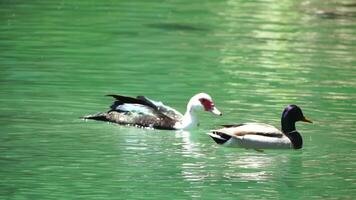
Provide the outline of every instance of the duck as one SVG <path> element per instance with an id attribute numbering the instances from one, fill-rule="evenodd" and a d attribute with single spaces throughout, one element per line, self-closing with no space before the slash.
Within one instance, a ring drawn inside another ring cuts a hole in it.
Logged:
<path id="1" fill-rule="evenodd" d="M 224 127 L 216 130 L 211 130 L 208 134 L 217 144 L 229 147 L 233 147 L 250 149 L 254 149 L 257 151 L 263 151 L 263 149 L 301 149 L 303 145 L 303 140 L 301 135 L 296 129 L 295 123 L 299 121 L 307 122 L 308 123 L 312 123 L 312 121 L 306 118 L 303 113 L 300 107 L 296 105 L 289 105 L 282 111 L 281 124 L 281 131 L 272 125 L 261 123 L 254 123 L 254 122 L 238 124 L 226 125 L 222 125 Z"/>
<path id="2" fill-rule="evenodd" d="M 199 93 L 191 97 L 187 105 L 186 110 L 184 115 L 179 112 L 175 109 L 168 106 L 159 101 L 152 100 L 144 96 L 133 97 L 120 95 L 106 95 L 113 97 L 114 101 L 110 108 L 110 110 L 106 112 L 102 112 L 95 114 L 82 117 L 85 120 L 93 120 L 110 122 L 122 125 L 135 126 L 141 128 L 147 128 L 169 130 L 186 130 L 191 129 L 199 125 L 197 112 L 206 111 L 218 116 L 223 114 L 217 109 L 211 96 L 206 93 Z"/>

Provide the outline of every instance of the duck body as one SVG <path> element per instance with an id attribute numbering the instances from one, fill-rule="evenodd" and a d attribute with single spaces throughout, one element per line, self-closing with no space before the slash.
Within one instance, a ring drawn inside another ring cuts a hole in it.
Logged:
<path id="1" fill-rule="evenodd" d="M 199 93 L 191 98 L 187 106 L 187 110 L 184 115 L 172 108 L 163 104 L 162 102 L 155 101 L 143 96 L 131 97 L 119 95 L 107 95 L 114 98 L 115 100 L 108 111 L 82 117 L 84 119 L 88 119 L 116 123 L 122 125 L 137 126 L 135 127 L 147 128 L 171 130 L 184 129 L 189 129 L 197 126 L 198 122 L 196 112 L 200 110 L 205 110 L 217 115 L 221 115 L 221 113 L 215 106 L 210 96 L 205 93 Z"/>
<path id="2" fill-rule="evenodd" d="M 303 144 L 303 140 L 301 135 L 295 128 L 295 121 L 303 121 L 311 123 L 311 121 L 305 118 L 301 110 L 298 106 L 294 105 L 288 105 L 282 113 L 282 117 L 281 121 L 282 125 L 282 129 L 280 130 L 273 126 L 267 124 L 259 123 L 246 123 L 234 125 L 224 125 L 222 129 L 213 130 L 207 134 L 218 144 L 225 146 L 259 150 L 262 149 L 298 149 L 302 148 Z"/>
<path id="3" fill-rule="evenodd" d="M 224 146 L 251 149 L 289 149 L 293 147 L 289 138 L 276 128 L 267 124 L 259 123 L 243 123 L 245 124 L 232 125 L 228 125 L 228 126 L 218 130 L 214 130 L 209 133 L 208 134 L 213 138 L 215 142 Z"/>

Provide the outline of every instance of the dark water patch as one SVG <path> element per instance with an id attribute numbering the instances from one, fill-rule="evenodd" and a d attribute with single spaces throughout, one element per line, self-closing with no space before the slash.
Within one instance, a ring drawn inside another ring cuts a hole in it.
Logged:
<path id="1" fill-rule="evenodd" d="M 16 187 L 12 186 L 4 185 L 0 185 L 1 187 L 0 191 L 0 195 L 7 196 L 11 196 L 11 197 L 16 194 L 16 193 L 18 190 Z"/>
<path id="2" fill-rule="evenodd" d="M 160 29 L 168 31 L 185 31 L 192 32 L 205 31 L 209 31 L 209 29 L 208 28 L 195 25 L 190 24 L 178 23 L 157 23 L 153 24 L 149 24 L 145 26 L 152 28 Z"/>
<path id="3" fill-rule="evenodd" d="M 3 161 L 13 161 L 20 162 L 20 160 L 18 159 L 7 157 L 0 157 L 0 162 Z M 0 150 L 3 150 L 5 148 L 0 147 Z"/>
<path id="4" fill-rule="evenodd" d="M 341 7 L 352 8 L 356 8 L 356 3 L 341 3 L 337 5 Z"/>
<path id="5" fill-rule="evenodd" d="M 355 18 L 356 16 L 356 12 L 348 12 L 332 11 L 326 11 L 320 10 L 318 11 L 317 11 L 313 14 L 316 16 L 323 19 L 332 19 L 349 18 Z"/>

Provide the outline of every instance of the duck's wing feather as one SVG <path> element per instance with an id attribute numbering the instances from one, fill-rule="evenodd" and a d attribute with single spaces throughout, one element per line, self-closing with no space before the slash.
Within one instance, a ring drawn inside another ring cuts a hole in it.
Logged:
<path id="1" fill-rule="evenodd" d="M 213 131 L 218 132 L 219 132 L 235 137 L 239 137 L 247 135 L 258 135 L 270 137 L 283 137 L 283 133 L 279 130 L 273 126 L 267 124 L 259 123 L 242 123 L 244 124 L 224 125 L 224 128 L 216 130 Z"/>
<path id="2" fill-rule="evenodd" d="M 134 113 L 137 115 L 145 115 L 156 116 L 157 114 L 156 110 L 155 110 L 150 107 L 141 104 L 137 104 L 125 103 L 124 104 L 120 104 L 115 106 L 112 106 L 113 110 L 112 110 L 108 112 L 114 111 L 126 113 L 131 112 L 129 113 Z"/>
<path id="3" fill-rule="evenodd" d="M 112 95 L 106 95 L 113 97 L 116 101 L 110 106 L 111 110 L 123 111 L 130 112 L 130 111 L 134 112 L 138 111 L 143 113 L 152 114 L 168 117 L 174 120 L 180 120 L 183 116 L 181 113 L 174 109 L 169 106 L 166 105 L 161 102 L 150 99 L 144 96 L 139 96 L 135 97 L 137 98 L 120 95 L 114 95 L 110 94 Z"/>
<path id="4" fill-rule="evenodd" d="M 126 96 L 120 95 L 110 94 L 105 96 L 110 96 L 114 98 L 116 101 L 112 104 L 110 108 L 114 110 L 115 110 L 118 105 L 125 104 L 136 104 L 143 105 L 149 107 L 153 109 L 157 109 L 157 107 L 153 104 L 147 101 L 142 100 L 142 99 Z"/>
<path id="5" fill-rule="evenodd" d="M 139 96 L 135 98 L 127 96 L 119 95 L 106 95 L 115 98 L 115 102 L 110 106 L 111 110 L 108 111 L 107 119 L 109 121 L 121 124 L 132 124 L 145 127 L 151 127 L 165 129 L 170 129 L 170 127 L 173 127 L 176 122 L 181 119 L 181 114 L 168 106 L 164 105 L 163 103 L 154 101 L 143 96 Z"/>
<path id="6" fill-rule="evenodd" d="M 106 96 L 112 96 L 115 100 L 111 106 L 109 112 L 113 111 L 124 112 L 130 112 L 139 114 L 144 115 L 150 115 L 154 116 L 155 115 L 159 117 L 167 117 L 166 115 L 159 110 L 157 106 L 150 102 L 140 98 L 128 97 L 130 96 L 116 95 L 111 94 Z"/>
<path id="7" fill-rule="evenodd" d="M 145 102 L 150 105 L 156 109 L 160 112 L 169 117 L 172 119 L 179 121 L 183 116 L 182 114 L 173 108 L 164 104 L 163 103 L 159 101 L 155 101 L 144 96 L 138 96 L 137 99 L 138 99 Z"/>

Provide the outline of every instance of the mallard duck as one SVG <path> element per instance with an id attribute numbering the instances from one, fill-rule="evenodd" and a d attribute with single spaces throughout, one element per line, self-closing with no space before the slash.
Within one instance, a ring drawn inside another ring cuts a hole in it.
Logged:
<path id="1" fill-rule="evenodd" d="M 207 111 L 219 116 L 223 115 L 216 107 L 211 97 L 205 93 L 200 93 L 193 96 L 189 101 L 187 105 L 187 109 L 184 115 L 172 108 L 163 104 L 164 103 L 155 101 L 143 96 L 131 97 L 119 95 L 106 95 L 112 97 L 115 99 L 114 103 L 110 106 L 110 110 L 108 111 L 82 117 L 82 119 L 88 119 L 111 122 L 123 125 L 130 125 L 143 128 L 164 129 L 169 130 L 190 129 L 198 125 L 198 120 L 197 111 Z"/>
<path id="2" fill-rule="evenodd" d="M 298 149 L 302 148 L 303 144 L 303 140 L 301 135 L 296 129 L 295 124 L 297 121 L 301 121 L 311 123 L 313 122 L 304 117 L 302 110 L 296 105 L 288 105 L 284 110 L 282 114 L 281 121 L 281 131 L 273 126 L 267 124 L 259 123 L 246 123 L 234 125 L 223 125 L 223 128 L 211 131 L 208 134 L 216 143 L 221 145 L 233 147 L 250 148 L 258 150 L 267 149 Z"/>

